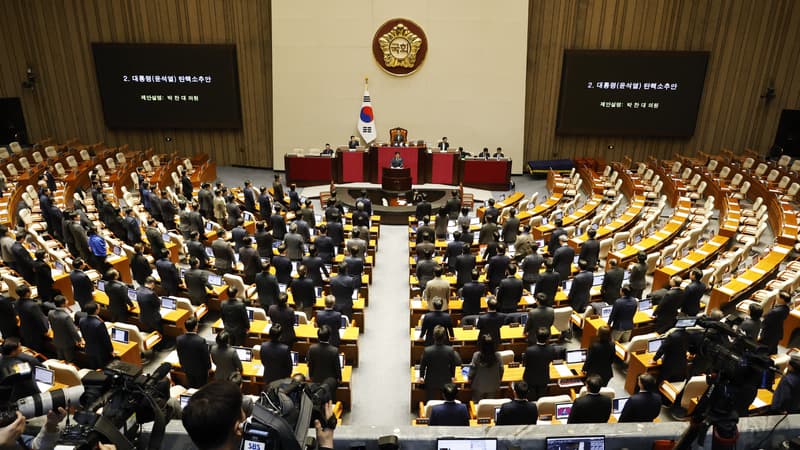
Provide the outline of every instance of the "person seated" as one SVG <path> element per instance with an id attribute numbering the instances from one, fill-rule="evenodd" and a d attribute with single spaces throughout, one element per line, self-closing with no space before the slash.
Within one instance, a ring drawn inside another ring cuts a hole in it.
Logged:
<path id="1" fill-rule="evenodd" d="M 609 398 L 600 394 L 600 390 L 602 386 L 602 378 L 596 374 L 590 374 L 586 380 L 586 385 L 588 392 L 585 396 L 576 399 L 573 403 L 568 420 L 567 424 L 584 423 L 604 423 L 608 422 L 612 408 L 612 400 Z"/>
<path id="2" fill-rule="evenodd" d="M 659 416 L 661 409 L 661 396 L 659 392 L 656 378 L 652 374 L 645 373 L 638 376 L 638 381 L 639 391 L 630 397 L 623 408 L 620 415 L 618 422 L 652 422 L 655 418 Z"/>
<path id="3" fill-rule="evenodd" d="M 449 149 L 449 143 L 446 136 L 444 137 L 442 137 L 442 139 L 438 144 L 437 146 L 440 150 L 445 151 Z"/>
<path id="4" fill-rule="evenodd" d="M 493 158 L 500 159 L 505 158 L 505 155 L 504 155 L 501 147 L 497 147 L 496 151 L 492 156 Z"/>
<path id="5" fill-rule="evenodd" d="M 404 137 L 401 133 L 396 133 L 393 139 L 392 145 L 398 147 L 406 146 L 405 138 Z"/>
<path id="6" fill-rule="evenodd" d="M 524 381 L 517 381 L 512 384 L 514 395 L 514 399 L 511 401 L 502 405 L 499 410 L 497 416 L 496 425 L 526 425 L 531 424 L 536 425 L 538 417 L 538 410 L 535 402 L 528 401 L 528 384 Z"/>
<path id="7" fill-rule="evenodd" d="M 454 383 L 446 383 L 441 390 L 445 401 L 441 404 L 434 406 L 431 410 L 429 421 L 429 426 L 469 426 L 470 416 L 466 405 L 455 401 L 460 389 Z"/>
<path id="8" fill-rule="evenodd" d="M 476 156 L 479 158 L 483 158 L 488 159 L 491 155 L 487 147 L 484 147 L 482 151 Z"/>
<path id="9" fill-rule="evenodd" d="M 391 168 L 403 168 L 404 166 L 404 159 L 401 157 L 399 152 L 395 152 L 394 156 L 391 161 Z"/>
<path id="10" fill-rule="evenodd" d="M 351 135 L 349 140 L 348 143 L 348 148 L 352 150 L 356 149 L 359 147 L 360 143 L 358 139 L 356 139 L 356 137 Z"/>
<path id="11" fill-rule="evenodd" d="M 334 150 L 333 150 L 328 142 L 327 144 L 326 142 L 325 147 L 320 154 L 322 156 L 329 156 L 334 154 Z"/>

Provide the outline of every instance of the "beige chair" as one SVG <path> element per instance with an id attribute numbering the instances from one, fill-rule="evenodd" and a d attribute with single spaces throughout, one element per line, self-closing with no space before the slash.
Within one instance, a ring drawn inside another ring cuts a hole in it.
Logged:
<path id="1" fill-rule="evenodd" d="M 176 305 L 177 309 L 190 311 L 199 321 L 208 313 L 208 307 L 204 304 L 197 306 L 192 305 L 190 300 L 188 298 L 180 297 L 172 297 L 176 299 Z"/>
<path id="2" fill-rule="evenodd" d="M 741 183 L 743 179 L 743 177 L 740 173 L 736 173 L 731 180 L 729 187 L 731 190 L 735 190 L 739 188 Z"/>
<path id="3" fill-rule="evenodd" d="M 706 167 L 706 168 L 708 172 L 713 174 L 716 170 L 719 164 L 717 160 L 714 159 L 710 159 L 708 163 Z"/>
<path id="4" fill-rule="evenodd" d="M 92 371 L 88 369 L 78 369 L 70 363 L 54 359 L 48 359 L 42 363 L 44 367 L 53 371 L 54 373 L 54 381 L 67 386 L 78 386 L 82 384 L 82 378 L 88 373 Z"/>
<path id="5" fill-rule="evenodd" d="M 788 168 L 791 162 L 791 157 L 788 155 L 782 155 L 777 162 L 778 166 L 786 168 Z"/>
<path id="6" fill-rule="evenodd" d="M 745 170 L 749 170 L 754 166 L 755 162 L 755 161 L 752 157 L 749 157 L 745 158 L 742 164 L 742 168 Z"/>
<path id="7" fill-rule="evenodd" d="M 630 341 L 626 343 L 615 342 L 615 353 L 620 359 L 628 363 L 630 359 L 630 355 L 636 353 L 644 351 L 647 349 L 647 342 L 651 339 L 657 338 L 658 334 L 654 332 L 640 335 L 632 337 Z"/>
<path id="8" fill-rule="evenodd" d="M 540 397 L 536 402 L 539 415 L 548 415 L 555 416 L 555 408 L 557 404 L 566 403 L 572 402 L 571 396 L 563 394 L 563 395 L 548 396 Z"/>
<path id="9" fill-rule="evenodd" d="M 750 181 L 744 181 L 741 186 L 741 187 L 738 192 L 733 194 L 733 197 L 737 199 L 744 199 L 747 197 L 747 193 L 748 193 L 751 186 L 751 185 Z"/>
<path id="10" fill-rule="evenodd" d="M 690 378 L 686 383 L 684 387 L 680 405 L 690 413 L 692 408 L 692 400 L 699 397 L 705 392 L 708 387 L 706 380 L 706 375 L 698 375 Z"/>
<path id="11" fill-rule="evenodd" d="M 795 159 L 792 163 L 789 170 L 793 172 L 797 172 L 800 171 L 800 159 Z"/>
<path id="12" fill-rule="evenodd" d="M 767 172 L 768 168 L 767 164 L 763 163 L 759 163 L 756 167 L 754 171 L 754 175 L 759 178 L 761 177 Z"/>
<path id="13" fill-rule="evenodd" d="M 254 298 L 256 291 L 255 286 L 246 286 L 243 281 L 242 277 L 232 274 L 226 274 L 222 276 L 226 284 L 237 289 L 239 293 L 243 295 L 248 299 Z"/>
<path id="14" fill-rule="evenodd" d="M 162 336 L 156 331 L 148 333 L 140 331 L 137 326 L 128 323 L 118 322 L 112 323 L 112 328 L 117 328 L 128 332 L 128 340 L 131 342 L 136 343 L 139 349 L 140 353 L 144 353 L 152 349 L 162 340 Z"/>
<path id="15" fill-rule="evenodd" d="M 91 159 L 91 157 L 89 153 L 86 149 L 81 149 L 79 153 L 80 157 L 81 157 L 82 161 L 90 161 Z"/>
<path id="16" fill-rule="evenodd" d="M 725 180 L 730 173 L 731 170 L 729 166 L 724 166 L 720 171 L 719 175 L 719 179 L 721 180 Z"/>
<path id="17" fill-rule="evenodd" d="M 74 155 L 68 155 L 66 159 L 67 165 L 72 169 L 76 168 L 78 167 L 78 163 Z"/>
<path id="18" fill-rule="evenodd" d="M 40 152 L 33 152 L 31 156 L 36 164 L 42 163 L 44 160 Z"/>
<path id="19" fill-rule="evenodd" d="M 500 350 L 498 352 L 500 356 L 503 365 L 506 365 L 510 363 L 514 362 L 515 355 L 513 350 Z"/>
<path id="20" fill-rule="evenodd" d="M 19 297 L 16 292 L 17 287 L 23 285 L 28 285 L 31 290 L 31 298 L 35 298 L 38 297 L 38 290 L 36 286 L 32 286 L 27 283 L 23 278 L 14 276 L 7 273 L 2 275 L 2 279 L 5 283 L 8 288 L 8 295 L 14 299 L 18 299 Z"/>
<path id="21" fill-rule="evenodd" d="M 114 160 L 110 157 L 108 158 L 106 158 L 106 167 L 109 171 L 113 171 L 112 172 L 116 170 L 117 166 Z"/>
<path id="22" fill-rule="evenodd" d="M 19 142 L 15 141 L 9 144 L 9 146 L 11 150 L 14 154 L 17 154 L 22 153 L 23 150 Z"/>
<path id="23" fill-rule="evenodd" d="M 800 189 L 800 185 L 796 182 L 792 182 L 787 189 L 785 194 L 780 196 L 781 200 L 790 202 L 795 200 L 795 197 Z"/>
<path id="24" fill-rule="evenodd" d="M 57 161 L 54 165 L 56 178 L 62 179 L 66 177 L 67 174 L 62 163 Z"/>
<path id="25" fill-rule="evenodd" d="M 116 162 L 121 165 L 123 165 L 126 163 L 126 159 L 125 155 L 121 152 L 119 152 L 115 154 Z"/>
<path id="26" fill-rule="evenodd" d="M 600 395 L 607 397 L 612 400 L 615 398 L 615 390 L 610 387 L 601 387 Z M 586 386 L 582 386 L 575 398 L 580 398 L 586 396 L 588 393 Z"/>
<path id="27" fill-rule="evenodd" d="M 309 320 L 305 312 L 297 311 L 294 312 L 298 324 L 308 324 Z"/>
<path id="28" fill-rule="evenodd" d="M 678 395 L 683 391 L 686 381 L 677 381 L 673 382 L 665 381 L 662 382 L 659 389 L 663 397 L 669 401 L 670 405 L 674 403 Z"/>
<path id="29" fill-rule="evenodd" d="M 7 159 L 10 155 L 7 147 L 0 147 L 0 159 Z"/>
<path id="30" fill-rule="evenodd" d="M 570 318 L 573 311 L 571 307 L 568 306 L 564 307 L 554 308 L 554 319 L 553 326 L 563 334 L 571 330 L 571 325 Z"/>
<path id="31" fill-rule="evenodd" d="M 534 192 L 531 196 L 529 203 L 529 206 L 534 207 L 536 206 L 538 199 L 539 194 L 538 192 Z"/>
<path id="32" fill-rule="evenodd" d="M 17 160 L 21 168 L 25 171 L 27 171 L 31 169 L 31 165 L 26 157 L 21 157 Z"/>
<path id="33" fill-rule="evenodd" d="M 630 232 L 626 231 L 622 231 L 624 232 L 619 232 L 614 234 L 612 238 L 612 242 L 611 251 L 615 251 L 619 248 L 618 246 L 620 242 L 627 243 L 630 236 Z"/>
<path id="34" fill-rule="evenodd" d="M 681 169 L 682 163 L 678 160 L 677 160 L 672 163 L 671 169 L 671 173 L 675 176 L 679 175 Z"/>
<path id="35" fill-rule="evenodd" d="M 253 311 L 253 320 L 256 320 L 267 321 L 268 319 L 266 312 L 263 308 L 259 307 L 249 307 L 247 308 Z"/>
<path id="36" fill-rule="evenodd" d="M 496 409 L 501 407 L 502 405 L 511 401 L 509 398 L 503 398 L 501 399 L 482 399 L 476 404 L 470 401 L 470 408 L 471 416 L 476 419 L 479 418 L 489 418 L 494 419 Z"/>
<path id="37" fill-rule="evenodd" d="M 152 173 L 153 171 L 153 166 L 152 166 L 150 161 L 148 160 L 143 160 L 141 164 L 146 173 Z"/>
<path id="38" fill-rule="evenodd" d="M 54 159 L 58 157 L 58 153 L 55 147 L 56 146 L 49 146 L 45 147 L 45 152 L 46 156 L 50 159 Z"/>
<path id="39" fill-rule="evenodd" d="M 160 159 L 158 155 L 153 155 L 151 159 L 151 160 L 153 167 L 159 167 L 160 165 Z"/>
<path id="40" fill-rule="evenodd" d="M 689 167 L 685 167 L 687 168 L 684 168 L 680 176 L 680 177 L 682 180 L 686 180 L 690 178 L 692 175 L 692 169 Z"/>
<path id="41" fill-rule="evenodd" d="M 18 172 L 16 167 L 11 163 L 10 163 L 6 165 L 6 170 L 8 177 L 14 179 L 19 176 L 19 172 Z"/>
<path id="42" fill-rule="evenodd" d="M 599 244 L 599 259 L 605 260 L 608 254 L 612 247 L 613 238 L 607 238 L 601 240 Z"/>

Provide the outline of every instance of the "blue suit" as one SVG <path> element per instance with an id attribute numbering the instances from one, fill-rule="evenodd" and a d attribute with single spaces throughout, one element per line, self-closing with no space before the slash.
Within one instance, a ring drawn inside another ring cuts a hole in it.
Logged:
<path id="1" fill-rule="evenodd" d="M 431 411 L 429 422 L 429 426 L 469 426 L 470 417 L 466 405 L 449 401 L 442 404 L 434 406 Z"/>

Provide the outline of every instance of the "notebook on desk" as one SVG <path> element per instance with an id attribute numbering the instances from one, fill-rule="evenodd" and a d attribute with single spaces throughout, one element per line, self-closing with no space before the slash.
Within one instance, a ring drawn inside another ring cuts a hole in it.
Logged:
<path id="1" fill-rule="evenodd" d="M 613 413 L 617 419 L 618 419 L 623 409 L 625 404 L 629 398 L 630 397 L 622 397 L 618 398 L 614 398 L 613 401 Z"/>
<path id="2" fill-rule="evenodd" d="M 587 349 L 578 349 L 574 350 L 570 350 L 566 351 L 565 359 L 567 364 L 581 363 L 585 362 L 587 357 L 588 351 Z M 571 370 L 567 367 L 567 368 L 570 372 L 570 376 L 572 374 Z M 560 365 L 556 367 L 562 366 L 560 367 L 565 367 L 567 366 Z"/>
<path id="3" fill-rule="evenodd" d="M 129 341 L 129 336 L 128 331 L 115 327 L 111 329 L 111 339 L 113 342 L 117 342 L 121 344 L 127 344 Z"/>
<path id="4" fill-rule="evenodd" d="M 572 408 L 572 402 L 568 403 L 559 403 L 555 405 L 556 415 L 556 419 L 563 420 L 568 419 Z"/>
<path id="5" fill-rule="evenodd" d="M 40 366 L 34 366 L 33 371 L 33 377 L 36 385 L 40 392 L 45 392 L 49 390 L 53 387 L 55 381 L 54 378 L 54 371 Z"/>
<path id="6" fill-rule="evenodd" d="M 662 344 L 664 339 L 662 338 L 658 338 L 656 339 L 652 339 L 648 341 L 647 346 L 647 352 L 650 353 L 656 353 L 659 349 Z"/>
<path id="7" fill-rule="evenodd" d="M 234 346 L 236 347 L 233 347 L 237 354 L 241 362 L 251 362 L 253 358 L 253 352 L 252 348 Z"/>

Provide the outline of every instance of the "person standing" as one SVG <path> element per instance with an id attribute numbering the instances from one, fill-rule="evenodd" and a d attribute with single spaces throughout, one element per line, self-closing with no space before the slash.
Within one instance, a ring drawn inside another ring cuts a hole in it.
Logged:
<path id="1" fill-rule="evenodd" d="M 701 280 L 703 272 L 698 269 L 693 269 L 690 273 L 690 277 L 691 281 L 684 291 L 684 296 L 680 311 L 689 316 L 696 316 L 700 311 L 700 306 L 701 300 L 707 288 Z"/>
<path id="2" fill-rule="evenodd" d="M 777 354 L 778 343 L 783 339 L 783 324 L 790 312 L 788 304 L 791 300 L 791 295 L 787 292 L 781 291 L 775 302 L 775 306 L 764 316 L 759 342 L 767 347 L 770 355 Z"/>
<path id="3" fill-rule="evenodd" d="M 525 381 L 517 381 L 511 384 L 514 395 L 513 400 L 502 405 L 497 414 L 496 425 L 536 425 L 538 418 L 538 409 L 536 403 L 527 400 L 529 388 Z"/>
<path id="4" fill-rule="evenodd" d="M 500 355 L 496 350 L 497 344 L 490 335 L 480 335 L 478 346 L 479 350 L 473 354 L 468 377 L 472 390 L 472 398 L 475 403 L 484 398 L 495 398 L 500 385 L 504 371 L 504 367 Z"/>
<path id="5" fill-rule="evenodd" d="M 205 339 L 198 335 L 196 332 L 198 321 L 193 315 L 185 321 L 186 333 L 177 337 L 176 341 L 177 353 L 181 367 L 186 374 L 189 388 L 199 388 L 205 385 L 208 381 L 208 377 L 211 366 L 211 357 L 208 345 Z"/>
<path id="6" fill-rule="evenodd" d="M 545 328 L 541 328 L 536 332 L 537 340 L 536 344 L 529 346 L 523 355 L 522 361 L 525 367 L 523 374 L 523 380 L 528 384 L 529 388 L 528 400 L 534 401 L 546 394 L 548 386 L 550 382 L 550 365 L 552 361 L 561 357 L 563 351 L 548 343 L 550 336 L 550 330 Z"/>
<path id="7" fill-rule="evenodd" d="M 82 341 L 77 328 L 66 306 L 66 300 L 64 296 L 60 295 L 56 295 L 53 301 L 56 307 L 48 313 L 48 318 L 53 335 L 53 343 L 56 348 L 58 358 L 68 362 L 75 361 L 75 351 Z"/>
<path id="8" fill-rule="evenodd" d="M 586 361 L 584 363 L 582 371 L 587 374 L 598 374 L 601 378 L 601 385 L 605 387 L 613 376 L 612 363 L 615 353 L 614 344 L 611 340 L 611 330 L 607 325 L 603 325 L 599 329 L 596 337 L 588 349 Z"/>
<path id="9" fill-rule="evenodd" d="M 84 340 L 86 344 L 86 352 L 89 359 L 90 368 L 95 369 L 100 369 L 105 367 L 115 356 L 109 333 L 105 323 L 97 316 L 98 306 L 94 301 L 88 303 L 84 309 L 87 316 L 81 320 L 79 326 Z"/>
<path id="10" fill-rule="evenodd" d="M 221 304 L 221 316 L 224 328 L 230 335 L 231 344 L 237 346 L 241 346 L 246 344 L 247 333 L 250 331 L 250 323 L 245 304 L 237 297 L 238 292 L 232 292 L 229 288 L 229 299 Z"/>
<path id="11" fill-rule="evenodd" d="M 631 295 L 631 291 L 630 286 L 626 284 L 620 290 L 621 297 L 614 301 L 611 312 L 608 318 L 608 323 L 612 330 L 611 335 L 613 341 L 624 343 L 629 341 L 634 325 L 633 319 L 638 308 L 638 302 Z"/>
<path id="12" fill-rule="evenodd" d="M 647 264 L 646 266 L 647 254 L 641 250 L 637 255 L 637 262 L 630 266 L 630 275 L 629 282 L 631 289 L 631 295 L 637 299 L 641 299 L 644 291 L 647 285 L 646 278 Z"/>
<path id="13" fill-rule="evenodd" d="M 290 377 L 293 366 L 290 347 L 284 343 L 280 342 L 279 338 L 283 332 L 283 327 L 279 324 L 274 324 L 269 331 L 270 340 L 262 343 L 259 350 L 260 359 L 264 367 L 264 383 L 265 389 L 272 381 Z"/>
<path id="14" fill-rule="evenodd" d="M 461 364 L 461 359 L 459 356 L 448 343 L 447 332 L 444 327 L 438 326 L 434 328 L 434 344 L 425 348 L 421 359 L 419 377 L 416 383 L 423 384 L 426 392 L 426 401 L 434 399 L 438 399 L 440 393 L 445 384 L 450 383 L 455 377 L 455 373 L 457 366 Z"/>

